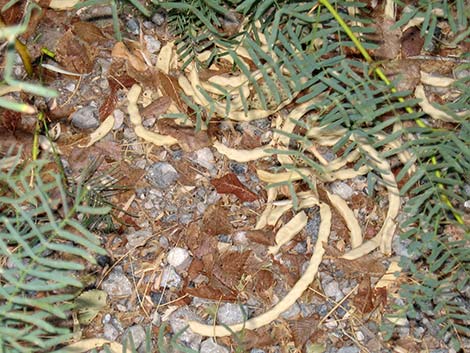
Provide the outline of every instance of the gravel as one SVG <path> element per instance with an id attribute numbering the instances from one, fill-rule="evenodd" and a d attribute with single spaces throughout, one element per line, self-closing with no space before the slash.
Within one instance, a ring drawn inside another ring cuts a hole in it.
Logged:
<path id="1" fill-rule="evenodd" d="M 201 336 L 192 332 L 187 326 L 189 321 L 194 320 L 198 320 L 197 315 L 191 310 L 186 306 L 178 309 L 171 314 L 169 318 L 169 322 L 172 329 L 173 333 L 179 334 L 177 341 L 186 345 L 195 350 L 199 350 L 199 347 L 202 340 Z"/>
<path id="2" fill-rule="evenodd" d="M 98 109 L 93 106 L 88 106 L 83 108 L 79 109 L 73 113 L 70 118 L 73 125 L 77 128 L 82 130 L 95 129 L 100 125 Z"/>
<path id="3" fill-rule="evenodd" d="M 144 329 L 141 325 L 134 325 L 129 328 L 127 334 L 125 336 L 129 342 L 131 336 L 134 344 L 134 346 L 137 350 L 145 341 L 146 335 L 146 333 Z M 128 344 L 128 347 L 133 347 Z"/>
<path id="4" fill-rule="evenodd" d="M 120 266 L 116 266 L 111 272 L 107 278 L 107 279 L 103 281 L 102 286 L 103 290 L 110 296 L 128 296 L 132 294 L 133 290 L 132 285 L 128 278 L 124 274 L 122 269 Z"/>
<path id="5" fill-rule="evenodd" d="M 187 269 L 191 263 L 192 260 L 189 251 L 183 248 L 178 247 L 174 247 L 176 248 L 173 248 L 168 252 L 167 259 L 168 264 L 174 267 L 177 272 L 179 272 L 183 271 Z"/>
<path id="6" fill-rule="evenodd" d="M 176 170 L 171 164 L 163 162 L 156 162 L 149 167 L 146 177 L 149 182 L 155 187 L 160 189 L 164 189 L 169 187 L 173 184 L 178 180 L 179 176 L 178 172 Z"/>
<path id="7" fill-rule="evenodd" d="M 331 192 L 339 196 L 345 200 L 347 200 L 351 198 L 353 194 L 353 190 L 349 185 L 344 182 L 333 182 L 330 186 L 330 188 Z"/>
<path id="8" fill-rule="evenodd" d="M 247 319 L 246 316 L 248 312 L 247 307 L 243 305 L 243 311 L 239 304 L 229 303 L 223 303 L 219 308 L 217 312 L 217 319 L 219 324 L 230 325 L 240 323 Z"/>
<path id="9" fill-rule="evenodd" d="M 214 342 L 212 338 L 209 338 L 202 342 L 200 348 L 200 352 L 203 353 L 229 353 L 229 350 L 225 347 L 218 344 Z"/>
<path id="10" fill-rule="evenodd" d="M 338 350 L 338 353 L 359 353 L 360 351 L 358 347 L 354 346 L 346 346 L 348 347 L 343 347 Z"/>
<path id="11" fill-rule="evenodd" d="M 182 279 L 180 275 L 178 274 L 173 266 L 168 266 L 164 268 L 161 278 L 161 282 L 160 286 L 163 287 L 174 288 L 178 288 L 180 287 L 182 283 Z"/>

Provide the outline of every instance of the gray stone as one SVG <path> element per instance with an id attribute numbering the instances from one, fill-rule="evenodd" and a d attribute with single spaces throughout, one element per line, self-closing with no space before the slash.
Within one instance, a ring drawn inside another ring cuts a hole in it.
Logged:
<path id="1" fill-rule="evenodd" d="M 163 162 L 156 162 L 149 167 L 147 174 L 147 178 L 152 185 L 158 188 L 163 189 L 168 188 L 178 180 L 179 176 L 178 172 L 175 169 L 171 164 Z"/>
<path id="2" fill-rule="evenodd" d="M 148 229 L 144 229 L 142 230 L 136 231 L 131 233 L 126 236 L 127 240 L 127 242 L 126 247 L 130 249 L 135 248 L 135 247 L 144 245 L 147 240 L 153 235 L 151 231 Z"/>
<path id="3" fill-rule="evenodd" d="M 111 324 L 110 323 L 106 323 L 103 327 L 103 338 L 104 338 L 110 341 L 115 341 L 119 335 L 119 331 Z"/>
<path id="4" fill-rule="evenodd" d="M 115 121 L 114 120 L 113 130 L 117 130 L 121 128 L 123 124 L 125 115 L 121 110 L 117 109 L 115 110 L 114 110 L 113 114 Z"/>
<path id="5" fill-rule="evenodd" d="M 337 281 L 334 280 L 330 282 L 323 286 L 323 288 L 325 295 L 338 301 L 342 299 L 344 295 L 343 294 L 339 287 L 339 285 Z"/>
<path id="6" fill-rule="evenodd" d="M 338 181 L 339 182 L 335 182 L 330 185 L 330 190 L 335 194 L 339 196 L 345 200 L 350 199 L 353 194 L 353 190 L 349 185 L 344 182 Z"/>
<path id="7" fill-rule="evenodd" d="M 128 329 L 128 332 L 126 336 L 128 342 L 128 347 L 132 347 L 130 344 L 130 337 L 132 337 L 132 340 L 134 344 L 135 349 L 138 349 L 145 341 L 146 337 L 146 333 L 144 329 L 141 325 L 134 325 Z"/>
<path id="8" fill-rule="evenodd" d="M 309 219 L 305 228 L 308 237 L 309 236 L 315 243 L 316 241 L 318 236 L 321 220 L 321 218 L 319 212 L 314 213 Z"/>
<path id="9" fill-rule="evenodd" d="M 191 348 L 195 350 L 199 350 L 199 347 L 202 340 L 201 336 L 192 332 L 188 327 L 188 321 L 198 320 L 197 315 L 187 307 L 181 307 L 172 313 L 169 318 L 169 322 L 173 332 L 173 334 L 179 334 L 178 341 L 185 344 Z"/>
<path id="10" fill-rule="evenodd" d="M 183 248 L 177 247 L 175 247 L 170 250 L 167 255 L 167 260 L 168 264 L 174 267 L 177 272 L 182 271 L 187 269 L 191 263 L 192 260 L 189 251 Z"/>
<path id="11" fill-rule="evenodd" d="M 161 279 L 161 283 L 160 286 L 163 287 L 175 288 L 179 288 L 182 283 L 182 279 L 172 266 L 168 266 L 164 268 Z"/>
<path id="12" fill-rule="evenodd" d="M 166 17 L 165 13 L 161 12 L 156 12 L 152 17 L 152 22 L 158 26 L 162 26 L 165 22 L 166 21 Z"/>
<path id="13" fill-rule="evenodd" d="M 72 123 L 76 128 L 84 130 L 91 129 L 96 129 L 100 125 L 98 109 L 92 106 L 89 106 L 79 109 L 73 113 L 70 118 Z"/>
<path id="14" fill-rule="evenodd" d="M 154 54 L 159 52 L 161 48 L 161 42 L 153 36 L 149 35 L 144 35 L 144 41 L 145 39 L 147 49 L 150 53 Z"/>
<path id="15" fill-rule="evenodd" d="M 338 353 L 359 353 L 360 351 L 358 347 L 354 346 L 346 346 L 348 347 L 343 347 L 338 350 Z"/>
<path id="16" fill-rule="evenodd" d="M 247 309 L 244 305 L 243 308 L 238 304 L 230 303 L 223 303 L 219 308 L 217 312 L 217 319 L 219 324 L 230 325 L 240 323 L 248 319 L 245 315 L 248 313 Z"/>
<path id="17" fill-rule="evenodd" d="M 128 296 L 132 294 L 133 290 L 132 285 L 128 278 L 124 274 L 120 266 L 116 266 L 106 279 L 102 284 L 103 289 L 108 295 L 113 296 Z"/>
<path id="18" fill-rule="evenodd" d="M 234 173 L 238 175 L 246 174 L 248 170 L 248 165 L 245 163 L 230 162 L 229 166 L 233 173 Z"/>
<path id="19" fill-rule="evenodd" d="M 225 347 L 218 344 L 214 342 L 212 338 L 207 339 L 201 343 L 200 350 L 201 353 L 229 353 L 229 350 Z"/>
<path id="20" fill-rule="evenodd" d="M 296 302 L 292 305 L 285 311 L 281 314 L 281 317 L 287 320 L 293 320 L 298 319 L 301 313 L 301 310 L 299 304 Z"/>
<path id="21" fill-rule="evenodd" d="M 127 28 L 128 32 L 132 33 L 133 34 L 138 35 L 140 30 L 138 21 L 136 19 L 132 18 L 128 20 L 126 26 L 127 24 Z"/>
<path id="22" fill-rule="evenodd" d="M 252 353 L 265 353 L 265 351 L 261 349 L 255 348 L 254 348 L 249 352 Z"/>
<path id="23" fill-rule="evenodd" d="M 214 170 L 214 166 L 215 162 L 213 154 L 210 148 L 206 147 L 203 148 L 194 152 L 194 157 L 196 157 L 192 160 L 199 165 L 205 168 L 210 171 Z"/>

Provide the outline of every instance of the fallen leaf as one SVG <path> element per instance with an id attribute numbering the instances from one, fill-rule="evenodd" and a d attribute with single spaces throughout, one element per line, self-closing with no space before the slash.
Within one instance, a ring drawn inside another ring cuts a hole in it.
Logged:
<path id="1" fill-rule="evenodd" d="M 183 114 L 188 112 L 186 105 L 183 101 L 180 96 L 180 92 L 182 92 L 182 89 L 179 84 L 177 79 L 161 71 L 157 71 L 154 75 L 154 79 L 156 83 L 164 95 L 170 97 L 177 107 Z"/>
<path id="2" fill-rule="evenodd" d="M 289 322 L 289 328 L 292 334 L 293 339 L 296 347 L 300 348 L 304 346 L 305 344 L 314 333 L 318 325 L 319 319 L 318 314 L 313 314 L 312 316 Z"/>
<path id="3" fill-rule="evenodd" d="M 375 307 L 374 302 L 373 291 L 371 285 L 370 276 L 364 275 L 359 285 L 356 295 L 353 297 L 352 301 L 354 305 L 361 313 L 365 314 L 369 313 L 373 311 Z"/>
<path id="4" fill-rule="evenodd" d="M 226 301 L 236 301 L 237 297 L 235 294 L 227 293 L 223 293 L 220 289 L 212 287 L 213 286 L 204 285 L 196 288 L 187 288 L 183 291 L 193 296 L 211 300 L 221 301 L 219 300 Z"/>
<path id="5" fill-rule="evenodd" d="M 106 305 L 107 299 L 107 293 L 101 290 L 90 290 L 85 292 L 84 292 L 75 299 L 75 309 L 78 310 L 78 318 L 80 323 L 85 325 L 90 324 L 93 320 L 98 314 Z"/>
<path id="6" fill-rule="evenodd" d="M 76 73 L 82 74 L 89 73 L 93 70 L 95 54 L 95 49 L 86 43 L 79 40 L 79 38 L 73 34 L 71 30 L 68 30 L 61 38 L 57 44 L 56 55 L 56 59 L 64 69 Z"/>
<path id="7" fill-rule="evenodd" d="M 95 43 L 99 44 L 105 42 L 107 39 L 101 30 L 101 29 L 92 23 L 80 21 L 73 24 L 72 31 L 77 37 L 89 44 L 95 44 Z"/>
<path id="8" fill-rule="evenodd" d="M 258 195 L 249 190 L 242 184 L 234 173 L 229 173 L 222 177 L 211 180 L 211 184 L 215 187 L 218 193 L 223 194 L 233 194 L 239 198 L 243 202 L 252 202 L 259 199 Z"/>
<path id="9" fill-rule="evenodd" d="M 279 343 L 279 337 L 276 337 L 276 335 L 271 333 L 271 329 L 264 327 L 254 330 L 244 330 L 243 335 L 243 341 L 242 345 L 246 351 L 255 348 L 260 348 L 272 346 Z"/>
<path id="10" fill-rule="evenodd" d="M 142 72 L 148 70 L 148 68 L 143 59 L 138 56 L 131 53 L 127 48 L 123 42 L 117 42 L 114 47 L 111 53 L 112 57 L 126 59 L 131 66 L 138 71 Z"/>
<path id="11" fill-rule="evenodd" d="M 376 21 L 376 25 L 377 29 L 374 38 L 380 45 L 377 49 L 373 50 L 373 54 L 376 58 L 381 59 L 396 59 L 400 52 L 400 38 L 401 32 L 400 27 L 394 30 L 390 30 L 390 28 L 396 21 L 386 17 Z"/>
<path id="12" fill-rule="evenodd" d="M 425 39 L 420 35 L 420 29 L 414 26 L 409 28 L 402 34 L 401 41 L 401 51 L 403 58 L 407 58 L 411 56 L 415 56 L 420 54 L 423 47 Z"/>
<path id="13" fill-rule="evenodd" d="M 114 125 L 115 120 L 113 115 L 109 115 L 97 129 L 90 134 L 88 143 L 87 144 L 83 146 L 79 145 L 79 147 L 89 147 L 106 136 L 112 129 Z"/>
<path id="14" fill-rule="evenodd" d="M 221 255 L 214 265 L 213 271 L 213 275 L 219 280 L 226 286 L 232 290 L 237 290 L 237 287 L 245 273 L 245 265 L 247 260 L 251 253 L 251 251 L 238 252 L 236 251 L 231 251 Z"/>
<path id="15" fill-rule="evenodd" d="M 275 237 L 272 231 L 264 230 L 248 230 L 246 233 L 246 237 L 251 241 L 257 243 L 268 246 L 271 246 L 275 244 Z"/>
<path id="16" fill-rule="evenodd" d="M 178 143 L 185 152 L 191 152 L 199 150 L 203 148 L 211 145 L 210 139 L 206 131 L 196 131 L 194 127 L 186 126 L 181 126 L 177 124 L 173 119 L 159 119 L 157 122 L 157 127 L 159 132 L 164 135 L 169 135 L 178 140 Z"/>
<path id="17" fill-rule="evenodd" d="M 167 111 L 171 104 L 171 100 L 169 97 L 165 96 L 164 97 L 160 97 L 156 99 L 142 110 L 141 115 L 143 119 L 153 118 L 157 118 L 161 115 L 165 113 Z"/>
<path id="18" fill-rule="evenodd" d="M 101 121 L 107 117 L 112 114 L 116 106 L 117 100 L 115 85 L 112 86 L 114 87 L 110 89 L 110 92 L 106 97 L 101 105 L 99 109 L 99 118 Z"/>
<path id="19" fill-rule="evenodd" d="M 217 204 L 209 206 L 204 213 L 203 218 L 202 231 L 206 234 L 210 236 L 216 236 L 220 234 L 231 234 L 233 230 L 232 226 L 228 219 L 228 210 Z"/>

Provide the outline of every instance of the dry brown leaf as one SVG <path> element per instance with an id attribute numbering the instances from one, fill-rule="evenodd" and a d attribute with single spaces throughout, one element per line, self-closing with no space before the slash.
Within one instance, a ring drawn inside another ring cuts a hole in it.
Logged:
<path id="1" fill-rule="evenodd" d="M 164 135 L 169 135 L 178 140 L 178 143 L 185 152 L 191 152 L 196 151 L 203 148 L 211 145 L 210 139 L 206 131 L 196 131 L 194 127 L 186 126 L 181 126 L 177 124 L 173 119 L 168 119 L 159 119 L 157 122 L 157 127 L 159 132 Z"/>
<path id="2" fill-rule="evenodd" d="M 106 41 L 107 39 L 101 30 L 101 29 L 92 23 L 79 21 L 74 24 L 72 28 L 72 32 L 78 37 L 89 44 L 100 44 Z"/>
<path id="3" fill-rule="evenodd" d="M 363 314 L 367 314 L 371 312 L 375 309 L 374 300 L 373 290 L 371 287 L 371 281 L 369 276 L 365 275 L 360 282 L 356 295 L 353 297 L 352 301 L 355 307 Z"/>
<path id="4" fill-rule="evenodd" d="M 102 122 L 106 117 L 107 117 L 112 114 L 116 106 L 117 100 L 116 90 L 115 88 L 111 88 L 109 93 L 104 100 L 101 105 L 99 109 L 99 117 Z M 111 87 L 115 87 L 117 86 L 113 86 Z"/>
<path id="5" fill-rule="evenodd" d="M 141 72 L 149 70 L 143 59 L 140 57 L 131 53 L 128 49 L 123 42 L 117 42 L 114 47 L 111 54 L 113 58 L 119 58 L 126 59 L 131 66 L 136 70 Z"/>
<path id="6" fill-rule="evenodd" d="M 402 57 L 407 58 L 411 56 L 415 56 L 420 54 L 424 44 L 424 38 L 420 34 L 420 29 L 417 27 L 411 27 L 406 29 L 403 34 L 401 38 L 401 44 L 402 48 L 401 49 Z"/>
<path id="7" fill-rule="evenodd" d="M 215 204 L 209 206 L 204 213 L 202 222 L 203 222 L 201 229 L 205 233 L 210 236 L 216 236 L 220 234 L 231 234 L 233 230 L 232 226 L 228 219 L 228 211 L 220 205 Z"/>
<path id="8" fill-rule="evenodd" d="M 271 246 L 275 244 L 275 236 L 272 230 L 249 230 L 246 232 L 246 236 L 250 241 L 268 246 Z"/>
<path id="9" fill-rule="evenodd" d="M 237 176 L 233 173 L 229 173 L 224 176 L 220 178 L 211 180 L 211 184 L 215 187 L 218 193 L 223 194 L 233 194 L 239 198 L 243 202 L 252 202 L 259 199 L 258 195 L 249 190 L 238 180 Z"/>
<path id="10" fill-rule="evenodd" d="M 221 290 L 208 285 L 204 285 L 196 288 L 187 288 L 183 291 L 192 296 L 206 299 L 218 301 L 222 300 L 223 301 L 236 301 L 237 297 L 236 295 L 229 292 L 225 293 Z"/>
<path id="11" fill-rule="evenodd" d="M 213 269 L 213 275 L 221 282 L 227 287 L 232 290 L 236 291 L 237 287 L 245 273 L 245 265 L 247 260 L 251 253 L 251 251 L 238 252 L 234 251 L 231 251 L 224 254 L 222 254 L 216 262 Z"/>
<path id="12" fill-rule="evenodd" d="M 186 104 L 182 100 L 179 93 L 183 91 L 179 84 L 176 78 L 166 74 L 161 71 L 157 71 L 154 75 L 154 79 L 160 89 L 164 95 L 170 97 L 177 107 L 182 113 L 187 113 L 188 111 Z"/>
<path id="13" fill-rule="evenodd" d="M 93 69 L 96 52 L 94 48 L 86 43 L 79 40 L 79 38 L 73 34 L 71 30 L 68 30 L 61 38 L 57 44 L 56 53 L 56 59 L 64 69 L 72 72 L 81 74 L 90 73 Z"/>
<path id="14" fill-rule="evenodd" d="M 169 97 L 165 96 L 166 97 L 160 97 L 156 99 L 142 110 L 141 115 L 143 119 L 153 118 L 157 118 L 161 115 L 166 113 L 171 104 L 171 100 Z"/>
<path id="15" fill-rule="evenodd" d="M 318 314 L 314 314 L 314 315 L 298 320 L 293 321 L 289 322 L 289 327 L 296 347 L 302 348 L 309 339 L 315 332 L 316 328 L 318 325 L 319 319 Z"/>
<path id="16" fill-rule="evenodd" d="M 390 30 L 390 28 L 396 21 L 386 17 L 375 22 L 377 23 L 376 40 L 381 43 L 379 47 L 373 51 L 375 57 L 379 59 L 396 59 L 400 52 L 400 38 L 401 32 L 400 27 L 394 30 Z"/>
<path id="17" fill-rule="evenodd" d="M 243 341 L 242 345 L 244 349 L 248 351 L 254 348 L 260 348 L 272 346 L 279 343 L 279 337 L 278 337 L 270 332 L 269 328 L 263 328 L 265 327 L 255 330 L 245 330 L 243 336 Z"/>

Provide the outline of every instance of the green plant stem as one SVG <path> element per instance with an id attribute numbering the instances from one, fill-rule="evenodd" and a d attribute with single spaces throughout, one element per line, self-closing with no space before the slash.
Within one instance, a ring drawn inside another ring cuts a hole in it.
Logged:
<path id="1" fill-rule="evenodd" d="M 349 37 L 364 58 L 369 64 L 373 64 L 375 62 L 359 40 L 329 1 L 330 0 L 319 0 L 319 3 L 327 8 Z M 463 217 L 457 212 L 448 198 L 445 194 L 441 194 L 440 197 L 443 202 L 448 206 L 458 223 L 464 225 Z M 393 86 L 391 82 L 379 67 L 375 67 L 374 71 L 379 78 L 386 84 L 389 86 L 392 93 L 396 93 L 397 89 Z M 418 127 L 424 128 L 428 126 L 419 118 L 414 119 Z M 416 112 L 410 107 L 408 106 L 404 108 L 408 113 L 412 114 Z M 433 165 L 437 165 L 437 160 L 436 156 L 432 156 L 430 160 Z M 436 177 L 441 178 L 442 174 L 438 169 L 434 172 Z M 445 187 L 442 183 L 438 183 L 438 188 L 444 191 Z M 400 102 L 404 102 L 404 98 L 399 96 L 398 101 Z"/>

